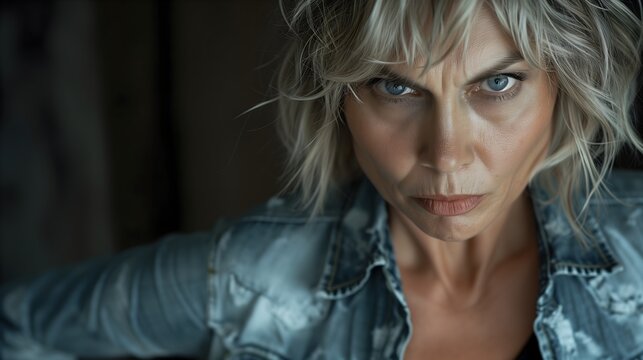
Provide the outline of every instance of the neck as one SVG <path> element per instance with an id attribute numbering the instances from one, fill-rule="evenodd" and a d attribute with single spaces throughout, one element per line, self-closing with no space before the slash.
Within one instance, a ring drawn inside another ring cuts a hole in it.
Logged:
<path id="1" fill-rule="evenodd" d="M 508 264 L 512 264 L 529 250 L 537 249 L 535 238 L 536 228 L 531 201 L 526 190 L 505 212 L 496 217 L 492 223 L 481 233 L 465 241 L 449 242 L 433 238 L 420 230 L 410 220 L 392 208 L 390 212 L 390 228 L 399 268 L 402 272 L 412 274 L 415 279 L 419 278 L 426 282 L 427 291 L 440 297 L 440 301 L 450 302 L 455 300 L 464 304 L 476 304 L 484 297 L 486 289 L 491 288 L 490 283 L 499 269 Z"/>

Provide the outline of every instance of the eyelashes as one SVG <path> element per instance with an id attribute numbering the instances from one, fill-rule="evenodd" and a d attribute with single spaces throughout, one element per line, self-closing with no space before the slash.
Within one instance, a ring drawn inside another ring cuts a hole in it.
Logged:
<path id="1" fill-rule="evenodd" d="M 392 77 L 376 77 L 366 81 L 366 86 L 374 91 L 374 93 L 383 100 L 388 102 L 395 103 L 405 102 L 411 100 L 410 97 L 417 98 L 424 94 L 420 91 L 416 90 L 411 86 L 408 85 L 404 80 Z M 398 89 L 399 93 L 390 93 L 391 89 Z"/>
<path id="2" fill-rule="evenodd" d="M 519 92 L 523 81 L 527 79 L 527 75 L 522 72 L 498 73 L 471 85 L 465 93 L 467 97 L 494 102 L 500 102 L 507 101 L 515 97 Z M 425 90 L 417 89 L 403 79 L 389 76 L 373 78 L 367 81 L 365 85 L 375 93 L 378 97 L 387 102 L 396 103 L 417 101 L 423 98 L 427 93 Z"/>
<path id="3" fill-rule="evenodd" d="M 375 90 L 384 95 L 393 97 L 410 96 L 422 96 L 421 91 L 416 90 L 412 87 L 408 85 L 402 80 L 391 78 L 375 78 L 370 80 L 367 84 Z"/>
<path id="4" fill-rule="evenodd" d="M 495 75 L 483 80 L 475 86 L 469 94 L 469 96 L 473 96 L 480 95 L 496 102 L 500 102 L 510 100 L 518 94 L 522 82 L 526 79 L 526 75 L 523 73 L 505 73 L 501 74 Z M 506 84 L 502 89 L 494 89 L 494 86 L 501 85 Z"/>

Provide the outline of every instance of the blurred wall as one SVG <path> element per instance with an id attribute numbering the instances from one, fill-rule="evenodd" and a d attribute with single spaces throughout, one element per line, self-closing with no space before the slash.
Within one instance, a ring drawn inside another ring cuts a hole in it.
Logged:
<path id="1" fill-rule="evenodd" d="M 113 250 L 113 224 L 110 211 L 110 171 L 106 144 L 102 86 L 95 40 L 95 8 L 92 2 L 0 2 L 0 281 L 33 273 L 71 261 L 76 261 L 89 256 L 107 253 Z"/>
<path id="2" fill-rule="evenodd" d="M 277 179 L 281 165 L 281 148 L 272 126 L 276 112 L 275 106 L 268 106 L 243 116 L 239 116 L 251 107 L 268 98 L 270 81 L 277 67 L 277 58 L 285 39 L 285 29 L 276 0 L 230 1 L 174 1 L 172 9 L 172 62 L 173 66 L 175 119 L 177 126 L 181 203 L 182 229 L 189 230 L 204 228 L 219 216 L 240 214 L 278 190 Z"/>
<path id="3" fill-rule="evenodd" d="M 0 281 L 37 273 L 46 269 L 152 241 L 169 232 L 207 230 L 219 216 L 236 216 L 276 192 L 281 151 L 271 126 L 276 114 L 272 105 L 243 116 L 238 115 L 268 97 L 269 83 L 276 65 L 274 59 L 283 44 L 283 27 L 276 1 L 167 1 L 135 0 L 87 1 L 83 0 L 27 1 L 0 1 Z"/>

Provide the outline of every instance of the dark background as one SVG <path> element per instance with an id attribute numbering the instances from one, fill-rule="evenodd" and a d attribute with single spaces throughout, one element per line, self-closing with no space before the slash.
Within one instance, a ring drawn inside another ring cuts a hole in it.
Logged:
<path id="1" fill-rule="evenodd" d="M 152 241 L 169 232 L 208 230 L 218 217 L 237 215 L 277 191 L 282 150 L 272 128 L 276 107 L 269 106 L 239 117 L 241 113 L 275 93 L 269 89 L 286 32 L 276 0 L 237 1 L 68 0 L 64 1 L 0 1 L 0 282 L 96 255 L 105 254 Z"/>
<path id="2" fill-rule="evenodd" d="M 207 230 L 218 217 L 238 215 L 277 191 L 283 151 L 274 134 L 275 107 L 270 105 L 240 117 L 241 113 L 275 93 L 269 86 L 277 65 L 277 57 L 288 36 L 276 0 L 227 0 L 210 1 L 188 0 L 126 0 L 0 1 L 0 283 L 94 256 L 107 254 L 152 241 L 169 232 Z M 618 167 L 643 167 L 627 152 L 618 159 Z"/>

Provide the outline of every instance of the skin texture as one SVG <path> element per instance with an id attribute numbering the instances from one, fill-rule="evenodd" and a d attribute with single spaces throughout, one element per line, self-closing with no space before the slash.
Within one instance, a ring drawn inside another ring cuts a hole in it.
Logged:
<path id="1" fill-rule="evenodd" d="M 533 171 L 546 155 L 552 131 L 552 115 L 556 97 L 556 85 L 546 72 L 530 67 L 526 61 L 505 61 L 518 53 L 514 44 L 487 9 L 483 8 L 475 18 L 469 47 L 453 54 L 423 73 L 421 61 L 415 65 L 389 65 L 388 72 L 406 80 L 390 80 L 390 73 L 359 87 L 355 95 L 347 94 L 344 100 L 344 112 L 359 165 L 389 205 L 389 222 L 391 235 L 413 323 L 413 336 L 406 352 L 406 358 L 422 358 L 428 354 L 440 358 L 489 358 L 500 359 L 515 356 L 531 333 L 538 290 L 538 260 L 535 222 L 527 185 Z M 462 195 L 483 195 L 477 206 L 466 213 L 453 216 L 435 215 L 423 208 L 413 197 L 436 195 Z M 520 79 L 508 79 L 507 87 L 498 92 L 490 88 L 488 80 L 478 77 L 500 62 L 507 66 L 495 74 L 519 74 Z"/>

